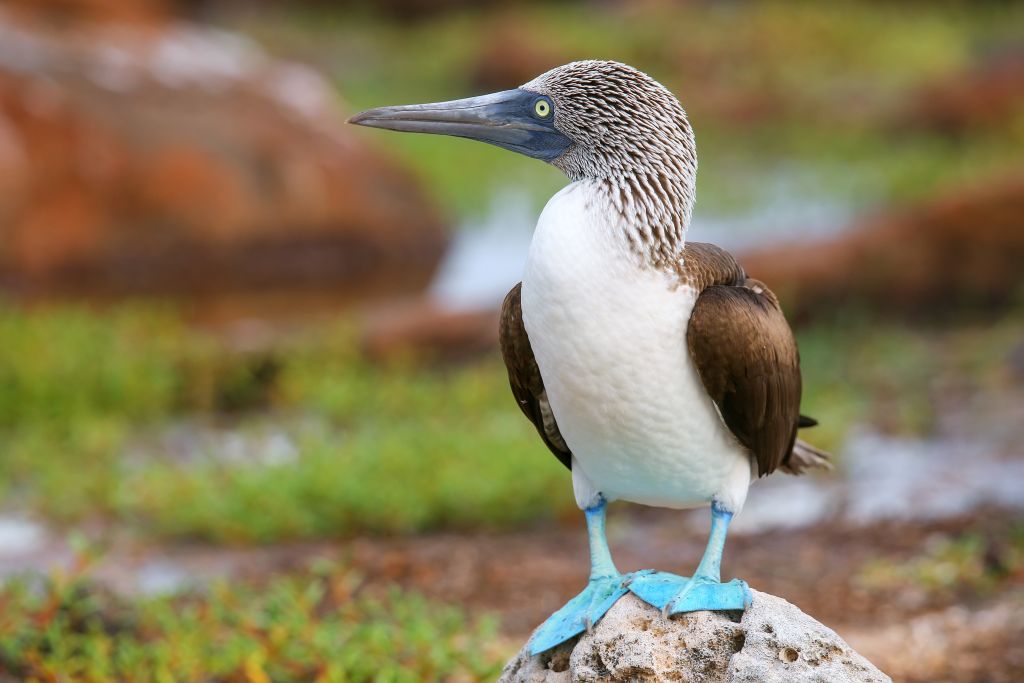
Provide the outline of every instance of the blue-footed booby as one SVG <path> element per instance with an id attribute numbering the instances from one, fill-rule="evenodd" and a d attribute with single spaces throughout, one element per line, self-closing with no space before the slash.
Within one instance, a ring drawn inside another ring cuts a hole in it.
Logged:
<path id="1" fill-rule="evenodd" d="M 515 89 L 455 101 L 371 109 L 352 117 L 350 123 L 402 131 L 452 135 L 486 142 L 548 162 L 564 172 L 570 183 L 547 202 L 535 229 L 522 281 L 505 297 L 500 324 L 501 348 L 514 397 L 549 449 L 570 470 L 576 501 L 586 515 L 592 565 L 588 586 L 536 630 L 529 645 L 538 654 L 590 628 L 627 590 L 669 614 L 701 610 L 744 610 L 752 595 L 743 580 L 720 581 L 720 565 L 728 524 L 744 505 L 751 480 L 779 469 L 793 473 L 828 464 L 826 454 L 797 439 L 797 429 L 815 422 L 800 415 L 801 377 L 796 343 L 775 296 L 763 283 L 749 277 L 729 253 L 713 245 L 684 241 L 695 201 L 697 162 L 694 135 L 682 106 L 669 90 L 642 72 L 619 62 L 590 60 L 560 66 Z M 713 523 L 705 553 L 691 578 L 650 570 L 621 574 L 615 566 L 605 536 L 605 505 L 614 499 L 675 509 L 710 506 Z"/>

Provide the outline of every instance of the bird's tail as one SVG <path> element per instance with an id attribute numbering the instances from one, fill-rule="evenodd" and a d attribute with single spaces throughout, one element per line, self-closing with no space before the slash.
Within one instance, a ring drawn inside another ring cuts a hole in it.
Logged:
<path id="1" fill-rule="evenodd" d="M 831 455 L 825 451 L 819 449 L 798 438 L 795 443 L 791 454 L 782 465 L 781 469 L 789 474 L 799 475 L 812 468 L 832 469 L 833 465 L 830 461 Z"/>

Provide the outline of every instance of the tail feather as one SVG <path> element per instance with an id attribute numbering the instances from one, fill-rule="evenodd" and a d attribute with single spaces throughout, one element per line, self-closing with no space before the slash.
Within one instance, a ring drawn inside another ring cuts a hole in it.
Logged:
<path id="1" fill-rule="evenodd" d="M 799 475 L 812 468 L 819 468 L 829 470 L 834 468 L 830 461 L 831 455 L 825 451 L 819 449 L 800 439 L 796 439 L 791 455 L 782 464 L 781 469 L 790 474 Z"/>

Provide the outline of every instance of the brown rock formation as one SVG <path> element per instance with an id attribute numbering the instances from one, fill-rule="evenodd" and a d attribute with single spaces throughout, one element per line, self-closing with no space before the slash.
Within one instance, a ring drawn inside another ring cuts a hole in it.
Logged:
<path id="1" fill-rule="evenodd" d="M 306 67 L 274 61 L 243 38 L 185 23 L 151 26 L 96 24 L 54 27 L 0 13 L 0 282 L 19 289 L 96 287 L 103 290 L 172 293 L 182 291 L 353 285 L 394 272 L 396 279 L 420 287 L 433 269 L 445 245 L 443 222 L 412 177 L 363 143 L 335 109 L 333 93 L 321 77 Z"/>
<path id="2" fill-rule="evenodd" d="M 425 295 L 415 300 L 394 303 L 376 311 L 372 318 L 368 321 L 360 342 L 366 355 L 376 360 L 411 358 L 422 360 L 455 360 L 480 354 L 496 348 L 498 343 L 498 312 L 494 310 L 450 310 Z"/>
<path id="3" fill-rule="evenodd" d="M 772 247 L 743 255 L 741 260 L 748 273 L 771 284 L 791 318 L 802 319 L 848 307 L 886 314 L 930 319 L 959 311 L 991 309 L 1011 303 L 1021 290 L 1024 273 L 1024 175 L 1017 174 L 966 190 L 950 192 L 904 210 L 881 214 L 826 242 Z"/>
<path id="4" fill-rule="evenodd" d="M 166 21 L 175 4 L 186 4 L 163 0 L 5 0 L 6 4 L 17 11 L 59 22 L 78 21 L 99 22 L 114 21 L 141 24 L 162 23 Z"/>

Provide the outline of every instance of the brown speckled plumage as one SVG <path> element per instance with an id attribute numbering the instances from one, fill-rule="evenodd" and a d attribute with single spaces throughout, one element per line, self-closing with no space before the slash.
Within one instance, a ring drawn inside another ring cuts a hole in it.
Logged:
<path id="1" fill-rule="evenodd" d="M 555 69 L 522 86 L 526 90 L 546 95 L 555 102 L 555 125 L 574 141 L 573 147 L 552 163 L 572 180 L 591 179 L 600 181 L 611 206 L 625 219 L 626 235 L 635 251 L 653 264 L 665 267 L 677 262 L 685 243 L 685 232 L 693 209 L 697 163 L 695 138 L 683 107 L 669 91 L 651 77 L 629 66 L 611 61 L 588 60 L 572 63 Z"/>

